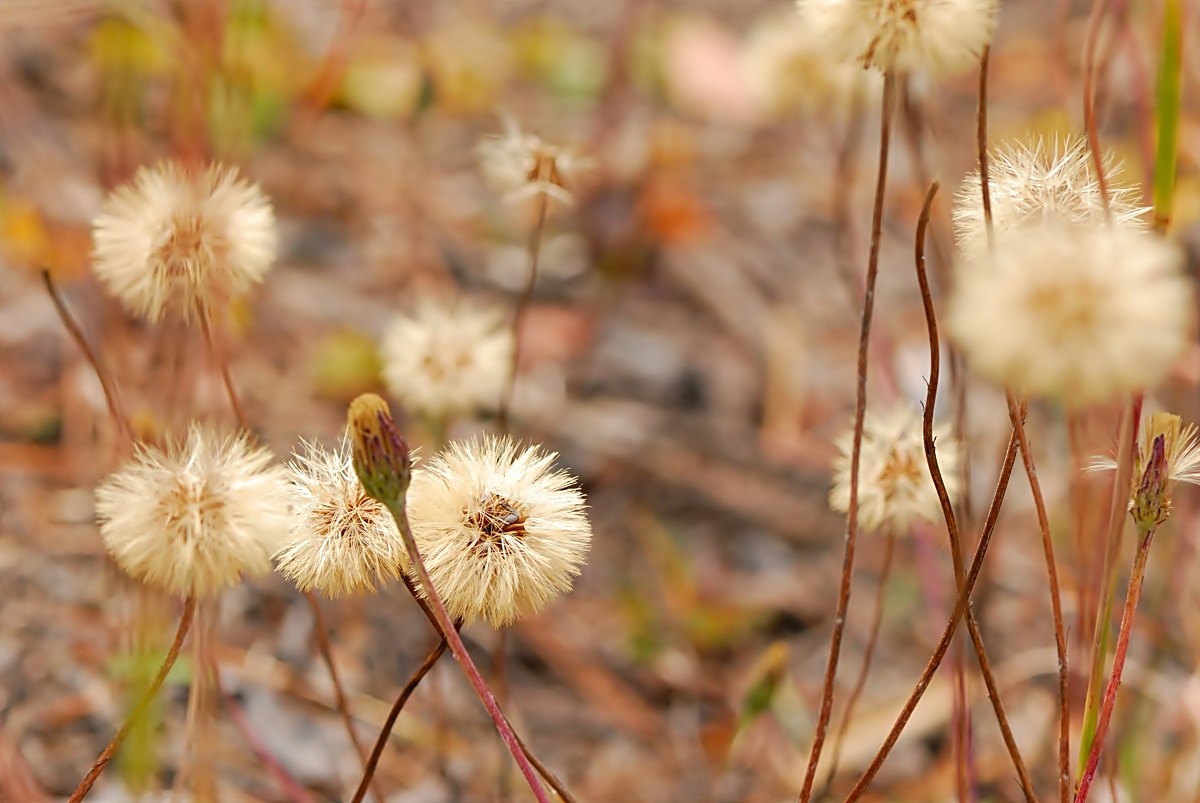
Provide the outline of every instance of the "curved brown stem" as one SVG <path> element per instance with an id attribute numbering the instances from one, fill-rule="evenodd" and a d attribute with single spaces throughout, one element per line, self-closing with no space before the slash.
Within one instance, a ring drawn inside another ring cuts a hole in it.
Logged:
<path id="1" fill-rule="evenodd" d="M 1103 165 L 1103 159 L 1099 141 L 1098 123 L 1096 117 L 1095 77 L 1097 62 L 1097 47 L 1100 29 L 1109 0 L 1094 0 L 1086 37 L 1084 57 L 1083 106 L 1085 132 L 1094 167 L 1101 200 L 1107 216 L 1111 214 L 1107 181 Z"/>
<path id="2" fill-rule="evenodd" d="M 404 706 L 422 680 L 431 670 L 446 650 L 448 645 L 445 639 L 441 638 L 423 662 L 409 679 L 394 702 L 365 765 L 363 777 L 350 803 L 361 803 L 365 797 L 367 789 L 372 780 L 382 753 L 389 739 L 392 729 Z M 455 626 L 461 627 L 461 622 Z"/>
<path id="3" fill-rule="evenodd" d="M 535 224 L 531 232 L 528 246 L 529 262 L 529 270 L 526 283 L 515 307 L 512 322 L 512 352 L 509 372 L 503 396 L 498 412 L 498 423 L 502 432 L 508 433 L 510 413 L 516 386 L 521 344 L 520 332 L 522 323 L 532 298 L 539 272 L 541 248 L 548 208 L 549 197 L 544 193 L 539 193 L 537 197 L 537 216 Z"/>
<path id="4" fill-rule="evenodd" d="M 68 309 L 49 271 L 44 268 L 41 272 L 44 284 L 62 323 L 83 354 L 101 385 L 102 390 L 110 416 L 128 443 L 133 443 L 135 439 L 123 406 L 118 389 L 112 381 L 109 374 L 90 345 L 80 326 Z"/>
<path id="5" fill-rule="evenodd" d="M 881 626 L 886 598 L 884 593 L 886 584 L 890 576 L 896 538 L 895 528 L 889 528 L 886 538 L 871 625 L 858 675 L 848 697 L 839 728 L 834 740 L 829 770 L 824 789 L 817 797 L 822 799 L 828 791 L 836 773 L 845 736 L 853 715 L 854 710 L 864 688 L 869 673 Z"/>
<path id="6" fill-rule="evenodd" d="M 329 672 L 335 696 L 336 704 L 345 729 L 365 771 L 368 759 L 367 754 L 355 727 L 349 709 L 349 705 L 337 670 L 327 629 L 319 602 L 312 590 L 304 592 L 314 616 L 314 629 L 320 654 Z M 371 789 L 377 799 L 382 803 L 385 799 L 376 785 Z"/>
<path id="7" fill-rule="evenodd" d="M 935 310 L 925 265 L 924 246 L 932 202 L 940 185 L 935 180 L 928 189 L 918 223 L 914 257 L 929 337 L 931 365 L 923 416 L 923 437 L 927 464 L 941 504 L 951 549 L 957 591 L 962 594 L 965 584 L 963 569 L 961 539 L 955 514 L 937 461 L 933 430 L 933 423 L 940 373 L 940 344 Z M 1037 799 L 1030 776 L 1021 756 L 1010 726 L 986 651 L 980 627 L 969 603 L 965 610 L 967 628 L 996 719 L 1026 799 L 1030 803 L 1036 803 Z"/>
<path id="8" fill-rule="evenodd" d="M 188 598 L 185 603 L 174 638 L 157 673 L 121 727 L 97 758 L 92 767 L 69 798 L 68 803 L 78 803 L 84 800 L 123 742 L 133 724 L 145 714 L 164 682 L 179 655 L 180 649 L 192 623 L 196 607 L 196 598 Z"/>
<path id="9" fill-rule="evenodd" d="M 861 454 L 866 405 L 869 344 L 880 248 L 892 117 L 896 90 L 896 76 L 889 72 L 885 77 L 883 93 L 878 175 L 876 183 L 870 244 L 858 350 L 855 418 L 851 454 L 849 500 L 841 579 L 828 660 L 823 683 L 821 702 L 805 777 L 799 799 L 801 803 L 807 803 L 811 799 L 816 773 L 831 717 L 835 683 L 851 590 L 858 524 L 857 511 Z"/>
<path id="10" fill-rule="evenodd" d="M 251 433 L 246 415 L 232 379 L 228 360 L 222 344 L 218 340 L 215 334 L 211 318 L 211 311 L 206 308 L 198 312 L 203 337 L 210 356 L 217 368 L 228 399 L 238 424 L 247 434 Z"/>
<path id="11" fill-rule="evenodd" d="M 958 595 L 954 608 L 935 650 L 877 754 L 866 771 L 846 798 L 846 803 L 852 803 L 862 797 L 887 758 L 940 665 L 953 640 L 959 622 L 969 603 L 970 596 L 981 571 L 991 540 L 1016 459 L 1018 444 L 1014 433 L 1010 439 L 995 491 L 983 527 L 978 547 L 967 575 L 963 589 Z"/>

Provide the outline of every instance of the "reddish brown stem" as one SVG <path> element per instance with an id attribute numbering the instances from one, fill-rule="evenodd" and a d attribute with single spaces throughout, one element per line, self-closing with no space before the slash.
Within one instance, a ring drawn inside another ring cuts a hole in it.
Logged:
<path id="1" fill-rule="evenodd" d="M 211 311 L 206 308 L 199 312 L 202 334 L 211 359 L 217 367 L 223 386 L 238 424 L 247 434 L 251 432 L 246 414 L 242 405 L 230 372 L 229 362 L 224 350 L 223 345 L 218 339 L 213 326 Z"/>
<path id="2" fill-rule="evenodd" d="M 336 704 L 345 729 L 365 771 L 368 760 L 366 751 L 357 732 L 349 710 L 349 704 L 339 677 L 329 638 L 329 634 L 318 599 L 312 591 L 305 591 L 305 596 L 314 615 L 314 629 L 319 651 L 329 672 L 335 696 Z M 372 786 L 373 795 L 382 803 L 385 799 L 377 786 Z"/>
<path id="3" fill-rule="evenodd" d="M 940 185 L 935 181 L 929 186 L 918 222 L 914 248 L 914 261 L 926 319 L 931 361 L 923 419 L 923 441 L 928 467 L 940 501 L 950 543 L 957 591 L 961 594 L 965 585 L 961 539 L 956 517 L 937 461 L 933 422 L 940 376 L 940 346 L 936 316 L 926 269 L 924 247 L 932 203 Z M 980 627 L 969 603 L 965 611 L 967 628 L 996 719 L 1026 799 L 1030 803 L 1037 801 L 1032 782 L 1012 732 L 985 648 Z"/>
<path id="4" fill-rule="evenodd" d="M 544 193 L 539 193 L 537 197 L 537 215 L 535 224 L 531 232 L 528 246 L 529 262 L 529 270 L 525 285 L 515 307 L 512 322 L 512 349 L 510 367 L 504 392 L 498 412 L 498 425 L 503 432 L 508 433 L 510 413 L 516 386 L 521 348 L 521 327 L 532 298 L 539 273 L 541 248 L 548 208 L 549 197 Z"/>
<path id="5" fill-rule="evenodd" d="M 841 644 L 850 600 L 858 522 L 857 513 L 860 462 L 867 397 L 868 356 L 875 289 L 878 269 L 892 117 L 896 82 L 895 75 L 889 72 L 885 77 L 882 102 L 882 115 L 879 154 L 879 166 L 875 190 L 871 235 L 858 350 L 855 418 L 851 454 L 848 512 L 841 579 L 828 660 L 823 683 L 821 702 L 805 777 L 799 799 L 801 803 L 807 803 L 811 799 L 815 777 L 830 720 Z"/>
<path id="6" fill-rule="evenodd" d="M 366 763 L 363 777 L 350 803 L 361 803 L 365 797 L 368 786 L 372 781 L 379 761 L 395 723 L 408 700 L 423 679 L 431 670 L 446 650 L 448 645 L 445 639 L 441 638 L 423 662 L 409 679 L 393 704 Z"/>
<path id="7" fill-rule="evenodd" d="M 1058 765 L 1060 800 L 1065 803 L 1070 799 L 1071 780 L 1070 761 L 1070 725 L 1068 687 L 1068 672 L 1066 639 L 1057 566 L 1046 508 L 1031 449 L 1019 411 L 1019 404 L 1013 393 L 1009 392 L 1007 398 L 1011 421 L 1017 436 L 1036 511 L 1046 565 L 1051 600 L 1058 668 L 1059 743 L 1058 750 Z"/>
<path id="8" fill-rule="evenodd" d="M 913 690 L 893 725 L 880 749 L 863 775 L 847 797 L 845 803 L 852 803 L 862 797 L 894 747 L 913 712 L 923 696 L 953 640 L 958 625 L 969 603 L 970 596 L 981 572 L 1016 459 L 1018 448 L 1016 437 L 1014 432 L 1010 438 L 996 488 L 984 522 L 979 543 L 965 580 L 964 588 L 958 595 L 954 608 L 935 649 Z"/>
<path id="9" fill-rule="evenodd" d="M 132 726 L 144 715 L 157 694 L 178 657 L 180 649 L 192 623 L 196 607 L 195 598 L 188 598 L 185 603 L 174 638 L 157 673 L 117 733 L 99 755 L 91 768 L 70 797 L 68 803 L 78 803 L 84 800 L 123 742 Z"/>
<path id="10" fill-rule="evenodd" d="M 1117 643 L 1115 650 L 1112 672 L 1107 685 L 1094 739 L 1075 799 L 1075 803 L 1085 803 L 1096 773 L 1120 684 L 1129 644 L 1132 627 L 1144 579 L 1149 551 L 1156 528 L 1144 530 L 1138 548 L 1129 585 Z"/>
<path id="11" fill-rule="evenodd" d="M 42 270 L 42 277 L 48 293 L 64 326 L 83 354 L 101 385 L 102 390 L 110 416 L 128 443 L 134 443 L 134 436 L 127 417 L 117 388 L 90 345 L 80 326 L 68 309 L 48 270 Z"/>
<path id="12" fill-rule="evenodd" d="M 1084 64 L 1083 104 L 1085 132 L 1094 167 L 1101 200 L 1107 216 L 1111 213 L 1106 175 L 1103 166 L 1103 159 L 1099 140 L 1098 123 L 1096 117 L 1095 76 L 1097 63 L 1096 53 L 1101 25 L 1109 0 L 1094 0 L 1085 43 Z"/>

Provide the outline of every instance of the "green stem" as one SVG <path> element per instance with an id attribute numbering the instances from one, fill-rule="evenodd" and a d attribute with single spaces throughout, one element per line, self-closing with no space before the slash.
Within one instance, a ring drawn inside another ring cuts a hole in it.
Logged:
<path id="1" fill-rule="evenodd" d="M 1182 12 L 1180 0 L 1164 0 L 1162 27 L 1161 59 L 1157 85 L 1156 110 L 1158 137 L 1155 160 L 1153 193 L 1154 227 L 1159 231 L 1166 231 L 1170 224 L 1176 183 L 1177 143 L 1180 118 L 1182 56 Z"/>

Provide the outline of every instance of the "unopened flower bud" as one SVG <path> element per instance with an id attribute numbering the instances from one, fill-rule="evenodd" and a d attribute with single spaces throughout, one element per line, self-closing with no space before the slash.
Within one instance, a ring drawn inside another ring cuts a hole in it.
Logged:
<path id="1" fill-rule="evenodd" d="M 1170 516 L 1171 500 L 1166 443 L 1167 434 L 1160 434 L 1154 439 L 1151 452 L 1131 502 L 1131 514 L 1140 529 L 1148 530 L 1158 527 Z"/>
<path id="2" fill-rule="evenodd" d="M 402 503 L 411 477 L 411 459 L 408 446 L 396 427 L 387 402 L 378 395 L 369 393 L 358 396 L 351 404 L 348 411 L 348 430 L 352 446 L 355 471 L 368 495 L 389 506 Z"/>

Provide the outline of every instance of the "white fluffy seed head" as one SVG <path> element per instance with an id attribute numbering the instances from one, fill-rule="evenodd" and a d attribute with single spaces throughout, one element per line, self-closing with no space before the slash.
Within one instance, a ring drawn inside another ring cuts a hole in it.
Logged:
<path id="1" fill-rule="evenodd" d="M 213 304 L 244 293 L 264 278 L 276 255 L 277 237 L 273 207 L 257 185 L 239 178 L 235 169 L 214 164 L 199 171 L 174 162 L 140 170 L 132 182 L 113 191 L 94 223 L 94 268 L 103 285 L 133 314 L 155 322 L 170 310 L 190 321 Z"/>
<path id="2" fill-rule="evenodd" d="M 525 613 L 538 610 L 555 597 L 569 590 L 589 549 L 591 533 L 584 497 L 573 475 L 553 468 L 556 455 L 535 447 L 521 448 L 509 438 L 490 438 L 456 443 L 415 470 L 408 494 L 407 510 L 416 544 L 432 580 L 451 617 L 469 622 L 481 617 L 497 627 L 511 623 Z"/>
<path id="3" fill-rule="evenodd" d="M 523 132 L 513 118 L 504 118 L 504 135 L 487 137 L 478 144 L 477 153 L 485 178 L 502 196 L 505 201 L 512 202 L 542 195 L 568 205 L 573 203 L 572 189 L 575 178 L 586 166 L 572 151 L 549 144 L 534 134 Z"/>
<path id="4" fill-rule="evenodd" d="M 934 74 L 949 74 L 966 70 L 976 63 L 982 50 L 990 40 L 995 22 L 998 0 L 797 0 L 797 7 L 802 21 L 816 40 L 823 43 L 828 56 L 837 61 L 858 63 L 885 72 L 906 72 L 924 70 Z"/>
<path id="5" fill-rule="evenodd" d="M 947 330 L 967 358 L 973 370 L 1019 392 L 1057 398 L 1073 406 L 1104 402 L 1123 392 L 1147 390 L 1163 380 L 1188 343 L 1193 323 L 1193 288 L 1182 272 L 1182 255 L 1177 248 L 1158 237 L 1129 227 L 1081 227 L 1068 222 L 1050 221 L 997 241 L 994 251 L 959 268 L 955 288 L 947 305 Z"/>
<path id="6" fill-rule="evenodd" d="M 446 306 L 434 301 L 425 301 L 411 316 L 397 315 L 385 331 L 382 343 L 383 376 L 391 393 L 411 412 L 443 416 L 494 408 L 498 405 L 512 369 L 513 337 L 501 311 L 468 303 Z"/>
<path id="7" fill-rule="evenodd" d="M 995 236 L 1001 237 L 1027 226 L 1036 226 L 1050 218 L 1081 226 L 1100 226 L 1106 223 L 1106 212 L 1092 158 L 1085 139 L 1079 138 L 1013 144 L 999 147 L 988 154 L 990 200 Z M 968 258 L 981 256 L 987 247 L 986 225 L 983 212 L 980 174 L 976 171 L 967 177 L 956 196 L 953 214 L 956 236 L 960 249 Z M 1138 204 L 1139 195 L 1136 189 L 1118 182 L 1122 166 L 1109 155 L 1102 161 L 1110 209 L 1114 224 L 1141 227 L 1146 209 Z"/>
<path id="8" fill-rule="evenodd" d="M 865 417 L 860 456 L 858 500 L 858 520 L 864 529 L 873 530 L 887 525 L 902 534 L 917 520 L 940 522 L 944 514 L 929 471 L 924 450 L 920 410 L 904 403 L 881 412 L 868 411 Z M 934 428 L 935 444 L 939 467 L 951 502 L 957 501 L 960 491 L 961 447 L 947 425 Z M 834 464 L 834 484 L 830 494 L 830 504 L 836 510 L 844 512 L 849 510 L 851 454 L 853 443 L 853 426 L 835 441 L 840 453 Z"/>
<path id="9" fill-rule="evenodd" d="M 243 575 L 260 575 L 270 571 L 271 556 L 288 537 L 288 489 L 286 472 L 272 463 L 269 451 L 251 445 L 245 435 L 222 437 L 194 424 L 183 442 L 160 449 L 142 446 L 131 461 L 107 478 L 96 490 L 96 507 L 102 539 L 117 565 L 136 580 L 185 596 L 205 596 L 235 585 Z"/>
<path id="10" fill-rule="evenodd" d="M 392 516 L 383 504 L 367 495 L 355 471 L 348 442 L 343 441 L 337 450 L 328 451 L 313 443 L 307 443 L 288 465 L 291 482 L 291 539 L 275 556 L 276 568 L 302 591 L 316 590 L 331 598 L 361 592 L 372 592 L 387 580 L 399 578 L 408 566 L 408 556 Z"/>

